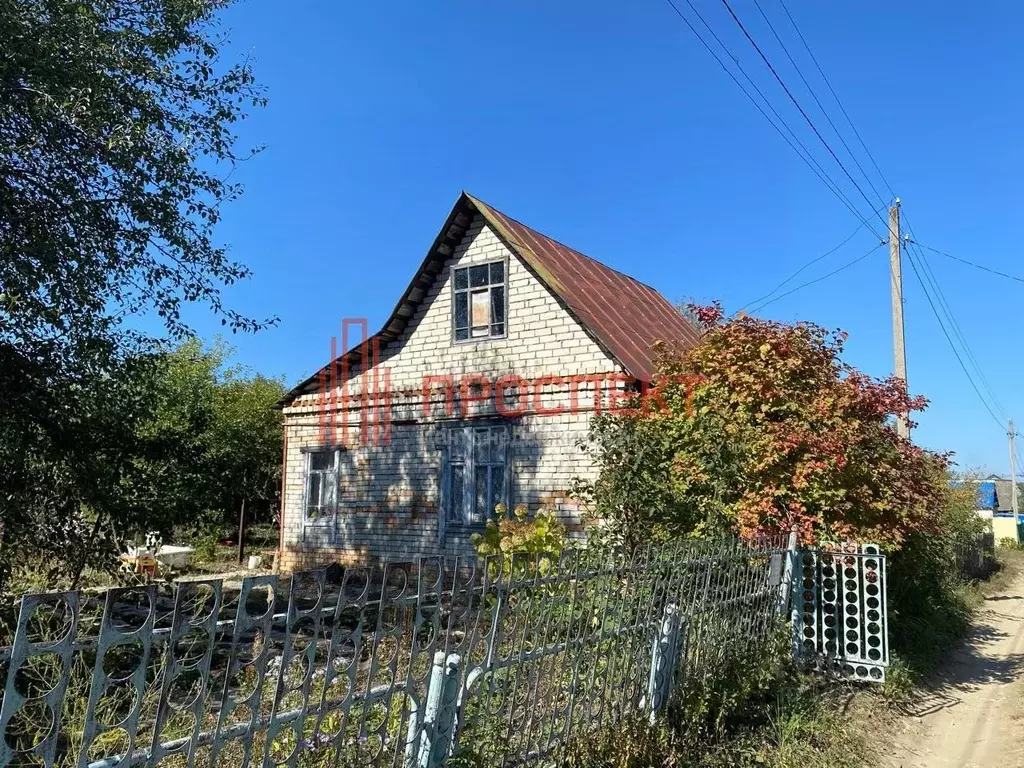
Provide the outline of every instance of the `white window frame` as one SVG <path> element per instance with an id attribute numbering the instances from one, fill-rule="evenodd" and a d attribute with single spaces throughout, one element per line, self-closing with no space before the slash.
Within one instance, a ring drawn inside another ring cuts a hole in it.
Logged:
<path id="1" fill-rule="evenodd" d="M 304 451 L 305 455 L 305 465 L 303 495 L 302 516 L 304 526 L 311 527 L 334 525 L 338 512 L 338 499 L 340 487 L 340 449 L 336 448 L 326 447 L 324 448 L 310 448 Z M 321 513 L 314 517 L 310 516 L 310 493 L 313 474 L 319 475 L 321 479 L 319 488 L 321 504 L 316 505 Z M 314 470 L 312 466 L 314 455 L 332 454 L 332 466 L 326 469 Z M 324 504 L 324 492 L 325 486 L 328 490 L 328 503 Z M 330 481 L 326 487 L 324 482 L 325 478 Z"/>
<path id="2" fill-rule="evenodd" d="M 512 492 L 511 485 L 510 439 L 511 429 L 509 423 L 489 420 L 448 426 L 442 480 L 444 525 L 455 528 L 482 527 L 491 517 L 498 502 L 511 507 Z M 485 491 L 487 498 L 482 507 L 477 502 L 477 478 L 486 473 Z M 462 477 L 462 491 L 460 495 L 453 478 L 460 469 Z M 500 478 L 500 490 L 496 492 L 496 481 Z"/>
<path id="3" fill-rule="evenodd" d="M 451 266 L 451 326 L 452 340 L 454 344 L 465 344 L 497 339 L 505 339 L 508 334 L 508 307 L 509 303 L 508 272 L 508 259 L 499 259 L 483 262 Z M 485 295 L 490 320 L 486 326 L 474 326 L 472 322 L 473 294 Z M 471 269 L 486 267 L 488 271 L 488 280 L 486 284 L 475 287 L 471 285 Z M 503 297 L 501 318 L 497 319 L 492 315 L 494 298 L 492 293 L 494 288 L 501 288 Z M 466 296 L 467 325 L 462 327 L 458 326 L 457 309 L 459 297 Z M 493 265 L 502 265 L 502 279 L 498 281 L 492 280 Z M 465 287 L 457 287 L 459 272 L 466 274 Z M 465 338 L 459 338 L 459 331 L 465 331 Z"/>

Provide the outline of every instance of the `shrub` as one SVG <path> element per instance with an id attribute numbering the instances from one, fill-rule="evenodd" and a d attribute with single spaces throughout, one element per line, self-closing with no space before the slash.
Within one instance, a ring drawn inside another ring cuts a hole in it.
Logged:
<path id="1" fill-rule="evenodd" d="M 890 554 L 888 561 L 889 636 L 893 652 L 906 663 L 911 678 L 917 679 L 931 671 L 946 652 L 968 629 L 972 611 L 970 582 L 956 567 L 956 543 L 984 531 L 985 523 L 973 512 L 975 491 L 971 483 L 946 484 L 941 504 L 938 531 L 929 534 L 917 533 L 908 538 L 901 549 Z"/>
<path id="2" fill-rule="evenodd" d="M 789 661 L 787 637 L 781 634 L 769 648 L 749 648 L 713 670 L 695 670 L 682 681 L 666 712 L 658 716 L 653 724 L 641 712 L 599 732 L 573 740 L 563 751 L 559 764 L 573 768 L 648 768 L 652 766 L 700 766 L 704 768 L 746 768 L 774 766 L 781 768 L 852 768 L 865 764 L 864 748 L 846 720 L 835 710 L 835 696 L 825 687 L 815 687 L 796 673 Z"/>
<path id="3" fill-rule="evenodd" d="M 542 508 L 531 518 L 525 505 L 518 505 L 509 518 L 505 505 L 498 504 L 492 517 L 487 523 L 483 534 L 474 534 L 471 539 L 480 557 L 502 554 L 510 561 L 513 554 L 546 554 L 556 559 L 569 542 L 565 525 L 557 518 L 555 509 Z"/>
<path id="4" fill-rule="evenodd" d="M 696 312 L 705 327 L 700 343 L 685 351 L 661 346 L 652 388 L 631 407 L 594 418 L 588 446 L 600 471 L 592 483 L 580 483 L 574 491 L 629 547 L 659 537 L 721 534 L 725 530 L 748 536 L 786 532 L 796 525 L 803 541 L 861 539 L 895 549 L 912 534 L 937 530 L 936 515 L 946 477 L 947 457 L 922 450 L 897 434 L 892 419 L 925 407 L 924 399 L 908 396 L 902 381 L 873 379 L 841 361 L 845 335 L 809 323 L 785 324 L 743 316 L 723 322 L 719 310 L 702 308 Z"/>

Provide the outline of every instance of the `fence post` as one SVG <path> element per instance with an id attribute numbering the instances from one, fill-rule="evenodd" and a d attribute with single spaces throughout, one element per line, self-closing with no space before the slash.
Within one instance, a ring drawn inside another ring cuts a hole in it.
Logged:
<path id="1" fill-rule="evenodd" d="M 779 586 L 778 610 L 779 616 L 785 616 L 792 595 L 796 568 L 798 533 L 796 525 L 790 531 L 784 566 L 783 577 Z"/>
<path id="2" fill-rule="evenodd" d="M 659 630 L 653 641 L 652 656 L 647 698 L 652 724 L 656 713 L 668 699 L 679 654 L 682 634 L 681 629 L 682 625 L 680 612 L 676 603 L 670 603 L 665 606 L 664 614 Z"/>
<path id="3" fill-rule="evenodd" d="M 450 654 L 440 651 L 435 654 L 427 694 L 418 764 L 419 768 L 436 768 L 444 763 L 451 750 L 455 729 L 462 658 L 456 654 Z"/>

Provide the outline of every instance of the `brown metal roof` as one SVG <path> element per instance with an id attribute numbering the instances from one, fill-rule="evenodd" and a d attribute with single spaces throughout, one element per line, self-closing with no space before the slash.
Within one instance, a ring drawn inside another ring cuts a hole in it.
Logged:
<path id="1" fill-rule="evenodd" d="M 699 340 L 698 332 L 669 301 L 653 288 L 544 235 L 467 195 L 470 200 L 511 250 L 519 256 L 556 295 L 588 332 L 635 378 L 648 381 L 653 374 L 652 346 L 657 340 L 690 346 Z"/>
<path id="2" fill-rule="evenodd" d="M 679 313 L 674 306 L 653 288 L 532 229 L 464 192 L 458 200 L 412 281 L 381 330 L 373 338 L 379 338 L 382 346 L 397 337 L 405 327 L 418 305 L 469 227 L 476 213 L 480 214 L 499 237 L 551 291 L 587 332 L 632 376 L 648 382 L 653 374 L 653 345 L 657 340 L 690 347 L 700 339 L 696 328 Z M 319 371 L 289 392 L 279 404 L 283 406 L 302 394 L 315 391 L 321 375 Z M 344 354 L 352 364 L 359 360 L 361 348 L 355 347 Z"/>

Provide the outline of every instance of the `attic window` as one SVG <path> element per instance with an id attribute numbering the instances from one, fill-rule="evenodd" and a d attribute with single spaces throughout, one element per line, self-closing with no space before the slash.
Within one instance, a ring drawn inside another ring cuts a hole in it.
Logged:
<path id="1" fill-rule="evenodd" d="M 503 260 L 453 269 L 453 317 L 454 341 L 460 342 L 505 336 L 507 311 L 506 302 L 506 266 Z"/>

